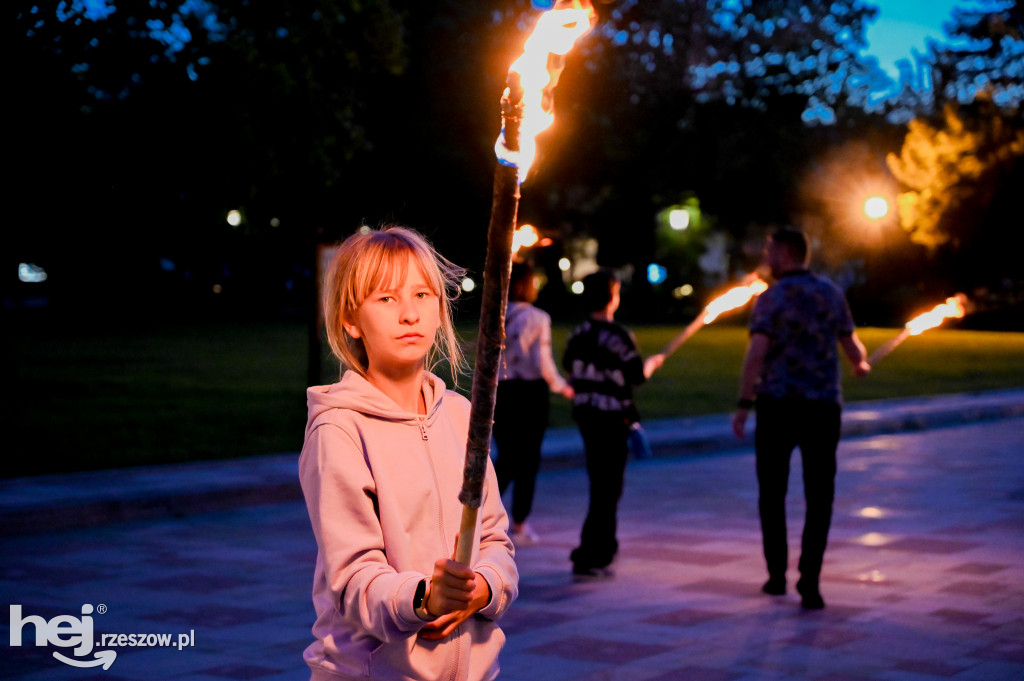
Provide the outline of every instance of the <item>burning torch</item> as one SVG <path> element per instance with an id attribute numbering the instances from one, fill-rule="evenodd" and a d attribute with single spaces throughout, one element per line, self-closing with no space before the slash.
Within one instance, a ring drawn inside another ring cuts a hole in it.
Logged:
<path id="1" fill-rule="evenodd" d="M 455 560 L 469 565 L 476 542 L 476 526 L 489 452 L 497 387 L 499 358 L 504 341 L 504 323 L 512 258 L 512 245 L 519 199 L 519 185 L 525 181 L 536 151 L 535 136 L 553 123 L 553 92 L 564 64 L 564 57 L 578 40 L 596 24 L 596 15 L 589 0 L 558 0 L 553 8 L 540 16 L 534 30 L 526 41 L 523 54 L 511 65 L 501 101 L 502 129 L 495 146 L 497 159 L 482 292 L 481 313 L 471 398 L 471 408 L 463 484 L 459 497 L 463 510 Z"/>
<path id="2" fill-rule="evenodd" d="M 961 318 L 966 314 L 967 298 L 965 294 L 959 293 L 954 296 L 947 298 L 945 302 L 936 306 L 931 310 L 916 317 L 907 322 L 901 332 L 874 351 L 868 359 L 868 363 L 872 365 L 889 354 L 908 337 L 918 335 L 925 331 L 941 325 L 947 318 Z"/>
<path id="3" fill-rule="evenodd" d="M 659 353 L 648 358 L 644 368 L 645 376 L 649 377 L 684 343 L 701 328 L 711 323 L 725 312 L 741 308 L 768 288 L 768 284 L 754 272 L 744 278 L 742 284 L 730 289 L 708 303 L 700 314 Z"/>

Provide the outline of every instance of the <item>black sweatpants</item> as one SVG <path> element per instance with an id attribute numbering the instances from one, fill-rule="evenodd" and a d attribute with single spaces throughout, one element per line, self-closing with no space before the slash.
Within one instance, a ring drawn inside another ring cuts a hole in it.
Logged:
<path id="1" fill-rule="evenodd" d="M 581 533 L 580 545 L 571 552 L 570 558 L 577 569 L 602 568 L 611 563 L 618 550 L 617 533 L 617 507 L 623 492 L 625 467 L 628 455 L 628 444 L 629 427 L 621 413 L 615 412 L 604 414 L 596 412 L 585 416 L 575 415 L 585 446 L 586 462 L 590 490 L 588 511 Z"/>

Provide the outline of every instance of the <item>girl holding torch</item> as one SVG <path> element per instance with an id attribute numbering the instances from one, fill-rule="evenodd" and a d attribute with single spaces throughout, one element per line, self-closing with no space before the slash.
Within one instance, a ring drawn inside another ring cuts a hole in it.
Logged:
<path id="1" fill-rule="evenodd" d="M 469 564 L 446 558 L 455 554 L 461 509 L 459 498 L 471 405 L 427 370 L 436 355 L 449 359 L 454 377 L 462 361 L 451 318 L 451 304 L 463 271 L 439 255 L 420 234 L 404 228 L 393 227 L 350 236 L 339 248 L 329 268 L 325 284 L 324 307 L 329 344 L 345 370 L 338 383 L 308 389 L 309 418 L 299 464 L 301 483 L 318 548 L 313 590 L 316 640 L 303 653 L 314 679 L 451 679 L 487 681 L 498 675 L 497 657 L 505 639 L 495 623 L 518 594 L 514 549 L 507 535 L 508 523 L 492 468 L 488 466 Z"/>

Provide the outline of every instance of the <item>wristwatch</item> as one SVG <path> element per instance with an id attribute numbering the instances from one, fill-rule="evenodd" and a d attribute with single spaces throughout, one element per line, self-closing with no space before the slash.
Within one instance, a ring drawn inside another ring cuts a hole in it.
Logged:
<path id="1" fill-rule="evenodd" d="M 425 578 L 418 583 L 414 596 L 413 601 L 414 610 L 417 616 L 424 620 L 430 620 L 434 619 L 427 609 L 426 604 L 428 583 L 429 579 Z"/>

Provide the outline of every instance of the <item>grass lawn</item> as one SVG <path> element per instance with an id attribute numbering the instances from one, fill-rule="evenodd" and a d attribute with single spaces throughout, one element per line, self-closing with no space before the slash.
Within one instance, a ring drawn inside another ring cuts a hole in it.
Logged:
<path id="1" fill-rule="evenodd" d="M 305 422 L 306 326 L 300 322 L 209 322 L 184 325 L 88 329 L 52 324 L 23 324 L 4 340 L 13 401 L 3 412 L 7 435 L 5 477 L 54 472 L 213 459 L 299 451 Z M 984 332 L 937 329 L 906 341 L 867 378 L 844 380 L 848 401 L 1024 386 L 1024 333 Z M 697 415 L 729 411 L 734 404 L 740 364 L 746 342 L 746 331 L 739 326 L 713 325 L 700 331 L 637 393 L 644 418 Z M 644 355 L 657 351 L 680 329 L 673 327 L 635 327 Z M 896 329 L 862 329 L 860 333 L 870 352 L 897 333 Z M 571 426 L 568 402 L 555 396 L 552 401 L 552 426 Z M 554 328 L 555 358 L 560 358 L 570 327 Z M 460 388 L 468 393 L 471 378 L 463 377 Z M 331 382 L 332 367 L 323 370 L 324 382 Z"/>

